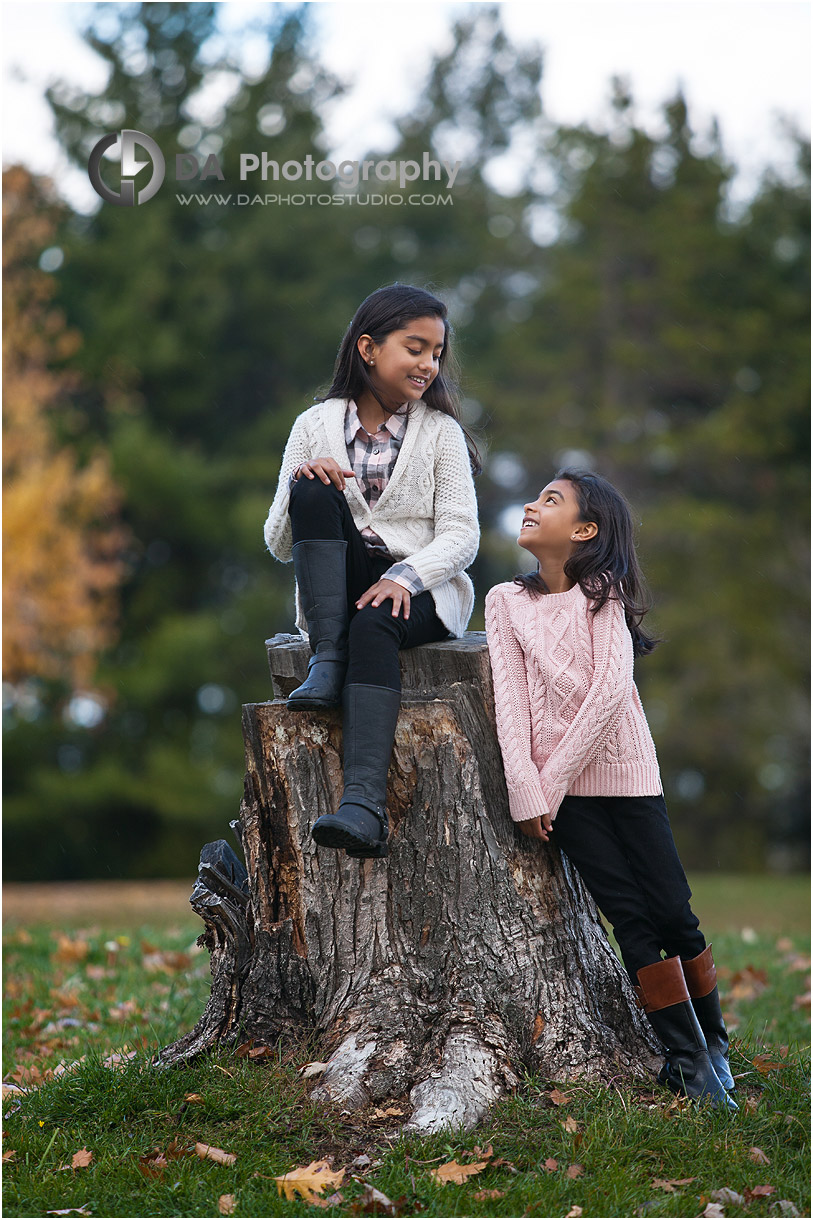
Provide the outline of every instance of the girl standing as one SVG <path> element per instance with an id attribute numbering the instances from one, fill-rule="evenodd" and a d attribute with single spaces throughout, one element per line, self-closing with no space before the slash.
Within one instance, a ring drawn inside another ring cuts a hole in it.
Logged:
<path id="1" fill-rule="evenodd" d="M 267 546 L 276 559 L 294 562 L 298 627 L 308 637 L 312 652 L 307 680 L 286 701 L 291 709 L 343 706 L 344 790 L 337 813 L 319 817 L 311 830 L 316 843 L 358 856 L 386 856 L 388 827 L 385 804 L 387 774 L 400 703 L 399 650 L 463 634 L 473 609 L 474 590 L 465 570 L 477 554 L 479 531 L 472 473 L 480 469 L 475 449 L 470 453 L 458 417 L 458 391 L 448 371 L 450 331 L 445 304 L 425 290 L 398 284 L 374 291 L 359 307 L 343 339 L 327 396 L 296 419 L 284 452 L 277 491 L 263 530 Z"/>
<path id="2" fill-rule="evenodd" d="M 736 1109 L 726 1090 L 735 1087 L 728 1063 L 728 1040 L 721 1012 L 713 959 L 689 903 L 691 894 L 670 830 L 654 745 L 633 678 L 633 657 L 651 652 L 657 642 L 639 626 L 646 612 L 628 504 L 612 485 L 597 475 L 564 469 L 525 510 L 518 544 L 537 558 L 538 571 L 492 588 L 486 598 L 486 627 L 493 676 L 497 725 L 512 815 L 524 834 L 547 843 L 552 837 L 577 868 L 600 910 L 610 922 L 641 1005 L 666 1050 L 666 1062 L 658 1078 L 677 1092 Z"/>

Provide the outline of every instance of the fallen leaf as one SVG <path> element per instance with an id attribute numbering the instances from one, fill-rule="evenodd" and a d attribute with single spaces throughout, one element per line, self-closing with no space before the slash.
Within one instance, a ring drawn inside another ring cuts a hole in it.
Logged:
<path id="1" fill-rule="evenodd" d="M 504 1167 L 509 1173 L 516 1174 L 518 1173 L 516 1166 L 505 1158 L 501 1157 L 496 1159 L 492 1162 L 492 1167 Z"/>
<path id="2" fill-rule="evenodd" d="M 786 937 L 780 937 L 776 943 L 776 947 L 777 951 L 785 953 L 793 950 L 793 944 L 792 940 Z"/>
<path id="3" fill-rule="evenodd" d="M 362 1196 L 353 1205 L 352 1210 L 354 1214 L 378 1215 L 382 1214 L 392 1216 L 398 1215 L 396 1205 L 387 1196 L 370 1184 L 366 1184 Z"/>
<path id="4" fill-rule="evenodd" d="M 57 950 L 51 955 L 53 961 L 71 963 L 83 960 L 87 957 L 90 947 L 88 942 L 80 938 L 73 940 L 61 934 L 58 938 Z"/>
<path id="5" fill-rule="evenodd" d="M 766 1184 L 747 1188 L 745 1194 L 748 1201 L 753 1198 L 768 1196 L 775 1193 L 776 1187 Z"/>
<path id="6" fill-rule="evenodd" d="M 487 1165 L 487 1161 L 483 1161 L 462 1165 L 453 1160 L 453 1161 L 429 1171 L 431 1176 L 438 1182 L 446 1183 L 463 1184 L 469 1177 L 480 1173 Z"/>
<path id="7" fill-rule="evenodd" d="M 493 1156 L 493 1145 L 489 1144 L 487 1148 L 483 1149 L 478 1146 L 475 1146 L 472 1151 L 472 1155 L 477 1159 L 491 1159 Z"/>
<path id="8" fill-rule="evenodd" d="M 236 1160 L 236 1154 L 227 1153 L 221 1149 L 205 1144 L 199 1142 L 195 1144 L 194 1150 L 198 1157 L 202 1159 L 209 1159 L 220 1164 L 229 1165 L 233 1164 Z"/>
<path id="9" fill-rule="evenodd" d="M 579 1131 L 579 1124 L 570 1114 L 565 1121 L 561 1124 L 564 1128 L 564 1129 L 570 1133 L 575 1133 Z"/>
<path id="10" fill-rule="evenodd" d="M 795 1204 L 789 1200 L 779 1200 L 773 1205 L 779 1212 L 779 1214 L 798 1218 L 801 1214 Z"/>
<path id="11" fill-rule="evenodd" d="M 769 1055 L 757 1055 L 754 1059 L 750 1060 L 753 1064 L 762 1075 L 766 1075 L 773 1070 L 780 1070 L 786 1067 L 786 1063 L 778 1061 L 773 1057 Z"/>
<path id="12" fill-rule="evenodd" d="M 571 1209 L 566 1215 L 567 1220 L 571 1218 L 583 1217 L 583 1209 L 579 1206 L 574 1205 Z"/>
<path id="13" fill-rule="evenodd" d="M 55 1215 L 60 1216 L 74 1214 L 85 1216 L 93 1214 L 85 1210 L 89 1205 L 85 1204 L 78 1207 L 72 1207 L 61 1209 L 48 1210 L 45 1215 Z"/>
<path id="14" fill-rule="evenodd" d="M 388 1107 L 385 1109 L 375 1109 L 372 1113 L 372 1117 L 378 1118 L 399 1117 L 403 1116 L 404 1112 L 403 1108 L 393 1107 Z"/>
<path id="15" fill-rule="evenodd" d="M 125 1046 L 119 1051 L 113 1052 L 102 1061 L 102 1066 L 112 1069 L 121 1067 L 138 1055 L 136 1050 L 129 1051 Z"/>
<path id="16" fill-rule="evenodd" d="M 193 1103 L 200 1104 L 204 1102 L 204 1098 L 200 1094 L 194 1093 L 190 1093 L 185 1095 L 184 1100 L 187 1103 Z"/>
<path id="17" fill-rule="evenodd" d="M 741 1206 L 745 1204 L 745 1200 L 744 1196 L 730 1188 L 724 1187 L 710 1192 L 710 1197 L 715 1203 Z"/>
<path id="18" fill-rule="evenodd" d="M 558 1161 L 552 1158 L 548 1158 L 544 1163 L 544 1169 L 548 1172 L 555 1172 L 558 1168 Z"/>
<path id="19" fill-rule="evenodd" d="M 185 953 L 176 951 L 165 951 L 155 950 L 144 954 L 142 961 L 142 968 L 149 973 L 153 973 L 161 971 L 167 973 L 177 973 L 190 967 L 192 963 L 189 955 Z"/>
<path id="20" fill-rule="evenodd" d="M 566 1176 L 571 1179 L 577 1179 L 584 1171 L 584 1166 L 578 1163 L 573 1163 L 568 1168 L 566 1172 Z"/>
<path id="21" fill-rule="evenodd" d="M 652 1183 L 653 1188 L 661 1189 L 668 1192 L 673 1192 L 677 1187 L 687 1185 L 696 1180 L 694 1177 L 685 1179 L 672 1179 L 666 1180 L 658 1179 L 654 1179 Z"/>
<path id="22" fill-rule="evenodd" d="M 3 1082 L 2 1085 L 2 1100 L 4 1100 L 8 1097 L 22 1097 L 26 1095 L 28 1090 L 16 1084 Z"/>
<path id="23" fill-rule="evenodd" d="M 325 1209 L 336 1207 L 344 1202 L 344 1197 L 339 1191 L 323 1199 L 315 1195 L 309 1200 L 309 1205 Z"/>
<path id="24" fill-rule="evenodd" d="M 571 1099 L 571 1095 L 566 1095 L 556 1088 L 554 1088 L 549 1095 L 551 1101 L 557 1106 L 565 1104 Z"/>
<path id="25" fill-rule="evenodd" d="M 278 1187 L 278 1193 L 291 1201 L 298 1195 L 309 1202 L 314 1195 L 322 1193 L 326 1187 L 338 1187 L 344 1176 L 344 1170 L 332 1171 L 327 1161 L 313 1161 L 308 1166 L 298 1167 L 286 1174 L 275 1177 Z"/>
<path id="26" fill-rule="evenodd" d="M 309 1062 L 299 1069 L 299 1074 L 304 1080 L 323 1073 L 328 1064 L 321 1062 Z"/>
<path id="27" fill-rule="evenodd" d="M 804 1008 L 811 1009 L 811 993 L 809 989 L 807 992 L 798 995 L 794 998 L 793 1005 L 794 1008 Z"/>
<path id="28" fill-rule="evenodd" d="M 473 1193 L 471 1197 L 477 1201 L 489 1201 L 498 1199 L 504 1197 L 505 1192 L 498 1189 L 485 1189 Z"/>
<path id="29" fill-rule="evenodd" d="M 760 1098 L 746 1097 L 741 1104 L 748 1114 L 754 1114 L 758 1109 Z"/>
<path id="30" fill-rule="evenodd" d="M 176 1159 L 183 1157 L 195 1155 L 195 1150 L 187 1145 L 182 1143 L 177 1137 L 168 1144 L 164 1155 L 167 1160 Z"/>
<path id="31" fill-rule="evenodd" d="M 6 1163 L 11 1161 L 15 1159 L 16 1155 L 16 1150 L 10 1149 L 2 1153 L 2 1163 Z"/>
<path id="32" fill-rule="evenodd" d="M 218 1200 L 218 1210 L 221 1215 L 233 1215 L 236 1209 L 236 1196 L 232 1194 L 222 1194 Z"/>
<path id="33" fill-rule="evenodd" d="M 93 1153 L 85 1147 L 84 1147 L 73 1154 L 71 1165 L 72 1169 L 85 1168 L 89 1166 L 93 1159 Z"/>
<path id="34" fill-rule="evenodd" d="M 372 1164 L 371 1158 L 365 1154 L 360 1154 L 350 1163 L 349 1168 L 359 1170 L 357 1171 L 364 1170 Z"/>
<path id="35" fill-rule="evenodd" d="M 723 1206 L 720 1204 L 711 1202 L 706 1205 L 704 1211 L 700 1214 L 704 1217 L 708 1218 L 725 1217 L 725 1212 Z"/>
<path id="36" fill-rule="evenodd" d="M 756 1164 L 770 1164 L 770 1160 L 764 1152 L 759 1147 L 751 1147 L 749 1150 L 749 1159 Z"/>

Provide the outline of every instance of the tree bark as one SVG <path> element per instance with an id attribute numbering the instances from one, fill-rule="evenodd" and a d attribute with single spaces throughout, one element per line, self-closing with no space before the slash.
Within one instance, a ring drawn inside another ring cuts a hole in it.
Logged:
<path id="1" fill-rule="evenodd" d="M 351 860 L 345 853 L 316 847 L 308 832 L 316 817 L 337 807 L 341 792 L 341 711 L 289 712 L 283 698 L 304 679 L 309 651 L 298 636 L 278 636 L 267 643 L 276 700 L 243 708 L 247 770 L 238 831 L 245 855 L 247 874 L 227 844 L 207 845 L 191 903 L 208 925 L 202 940 L 212 952 L 213 992 L 198 1026 L 160 1054 L 164 1064 L 182 1060 L 218 1042 L 255 1039 L 261 1045 L 316 1034 L 326 1066 L 310 1095 L 349 1110 L 387 1098 L 409 1096 L 408 1129 L 429 1132 L 452 1123 L 472 1127 L 525 1070 L 556 1081 L 648 1078 L 658 1062 L 653 1037 L 578 875 L 555 848 L 523 837 L 511 821 L 494 721 L 490 667 L 483 633 L 468 633 L 464 638 L 402 652 L 403 699 L 389 776 L 390 855 L 384 859 Z"/>

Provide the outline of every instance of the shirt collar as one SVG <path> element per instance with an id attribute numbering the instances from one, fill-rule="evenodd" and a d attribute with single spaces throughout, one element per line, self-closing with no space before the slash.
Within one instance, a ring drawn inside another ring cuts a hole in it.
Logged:
<path id="1" fill-rule="evenodd" d="M 345 421 L 345 439 L 347 444 L 352 443 L 358 432 L 359 428 L 368 435 L 360 422 L 356 405 L 354 400 L 350 399 L 347 406 Z M 407 425 L 407 414 L 399 412 L 387 417 L 381 427 L 388 430 L 395 439 L 402 437 Z"/>

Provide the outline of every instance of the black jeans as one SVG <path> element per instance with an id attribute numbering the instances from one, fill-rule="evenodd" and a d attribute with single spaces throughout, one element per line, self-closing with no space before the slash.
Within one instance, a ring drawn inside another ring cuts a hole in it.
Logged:
<path id="1" fill-rule="evenodd" d="M 289 509 L 294 542 L 325 540 L 343 540 L 347 542 L 346 573 L 349 620 L 349 661 L 346 681 L 401 690 L 399 651 L 448 638 L 449 632 L 437 616 L 431 592 L 411 596 L 410 617 L 405 621 L 402 611 L 396 619 L 392 614 L 392 602 L 388 599 L 376 608 L 369 604 L 359 611 L 355 605 L 358 598 L 372 586 L 394 562 L 391 558 L 371 556 L 354 521 L 344 495 L 331 483 L 325 486 L 317 476 L 312 481 L 301 475 L 291 489 Z"/>
<path id="2" fill-rule="evenodd" d="M 552 838 L 576 867 L 601 912 L 611 924 L 626 967 L 633 981 L 637 983 L 637 970 L 660 959 L 662 952 L 688 960 L 704 951 L 706 943 L 689 903 L 691 892 L 675 846 L 663 797 L 598 797 L 566 796 L 554 821 Z"/>

